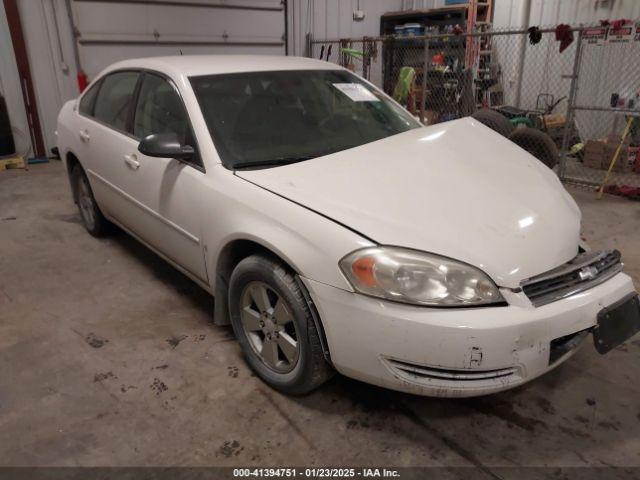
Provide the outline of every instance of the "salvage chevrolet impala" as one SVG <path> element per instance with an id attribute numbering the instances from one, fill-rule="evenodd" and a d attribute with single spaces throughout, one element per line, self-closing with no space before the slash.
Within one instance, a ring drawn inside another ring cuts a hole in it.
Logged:
<path id="1" fill-rule="evenodd" d="M 58 145 L 85 228 L 94 236 L 104 236 L 115 224 L 152 249 L 215 297 L 214 322 L 232 325 L 247 362 L 261 379 L 280 391 L 298 395 L 314 389 L 335 372 L 396 390 L 436 396 L 471 396 L 500 391 L 527 382 L 566 361 L 589 336 L 599 352 L 604 354 L 640 330 L 639 298 L 616 250 L 592 251 L 580 241 L 580 211 L 552 171 L 516 145 L 469 117 L 425 128 L 378 88 L 334 64 L 310 59 L 257 56 L 184 56 L 123 61 L 105 69 L 79 98 L 65 104 L 58 119 Z"/>

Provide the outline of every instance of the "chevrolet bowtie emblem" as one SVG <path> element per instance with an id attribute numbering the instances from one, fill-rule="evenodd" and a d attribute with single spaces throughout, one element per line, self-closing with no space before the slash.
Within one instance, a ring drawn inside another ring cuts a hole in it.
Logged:
<path id="1" fill-rule="evenodd" d="M 598 269 L 596 267 L 590 266 L 586 266 L 588 267 L 583 267 L 579 272 L 579 276 L 581 280 L 590 280 L 596 278 L 596 277 L 598 273 Z"/>

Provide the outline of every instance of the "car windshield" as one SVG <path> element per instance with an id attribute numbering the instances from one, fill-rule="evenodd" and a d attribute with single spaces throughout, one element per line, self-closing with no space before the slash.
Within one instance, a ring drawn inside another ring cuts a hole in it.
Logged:
<path id="1" fill-rule="evenodd" d="M 192 77 L 190 80 L 206 122 L 224 164 L 232 169 L 281 165 L 309 159 L 359 146 L 412 129 L 420 127 L 419 123 L 406 111 L 355 75 L 343 70 L 301 70 L 240 73 Z"/>

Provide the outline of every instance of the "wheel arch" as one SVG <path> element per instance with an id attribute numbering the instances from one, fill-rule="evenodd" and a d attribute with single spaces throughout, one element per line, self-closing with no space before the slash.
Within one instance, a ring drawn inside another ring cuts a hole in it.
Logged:
<path id="1" fill-rule="evenodd" d="M 70 185 L 74 202 L 78 203 L 77 202 L 77 189 L 72 180 L 72 173 L 74 168 L 78 165 L 82 168 L 84 168 L 81 163 L 77 155 L 75 155 L 72 151 L 68 150 L 64 156 L 65 164 Z"/>
<path id="2" fill-rule="evenodd" d="M 215 262 L 215 302 L 214 323 L 217 325 L 228 325 L 230 322 L 228 310 L 228 290 L 229 280 L 234 269 L 239 262 L 252 255 L 261 254 L 269 256 L 280 262 L 286 267 L 296 274 L 300 274 L 299 269 L 288 259 L 271 247 L 249 238 L 237 238 L 227 242 L 220 250 Z"/>
<path id="3" fill-rule="evenodd" d="M 214 325 L 230 325 L 228 298 L 229 292 L 229 280 L 234 269 L 240 261 L 252 255 L 259 254 L 268 256 L 279 262 L 295 274 L 298 285 L 304 297 L 319 335 L 325 359 L 332 364 L 325 331 L 321 318 L 305 285 L 300 279 L 301 272 L 293 263 L 273 248 L 265 245 L 255 240 L 246 238 L 237 238 L 225 244 L 220 251 L 216 261 L 214 299 Z"/>

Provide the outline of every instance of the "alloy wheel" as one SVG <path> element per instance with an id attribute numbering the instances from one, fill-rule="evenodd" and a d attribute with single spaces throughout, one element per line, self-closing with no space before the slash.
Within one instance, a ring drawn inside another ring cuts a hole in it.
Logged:
<path id="1" fill-rule="evenodd" d="M 78 187 L 78 203 L 81 215 L 86 226 L 90 230 L 94 230 L 96 221 L 95 216 L 94 201 L 87 183 L 86 179 L 80 179 Z"/>
<path id="2" fill-rule="evenodd" d="M 262 282 L 250 282 L 245 287 L 241 296 L 241 323 L 245 334 L 253 351 L 267 367 L 278 373 L 288 373 L 294 369 L 300 357 L 300 345 L 297 327 L 290 309 L 285 300 L 276 292 L 266 284 Z"/>

